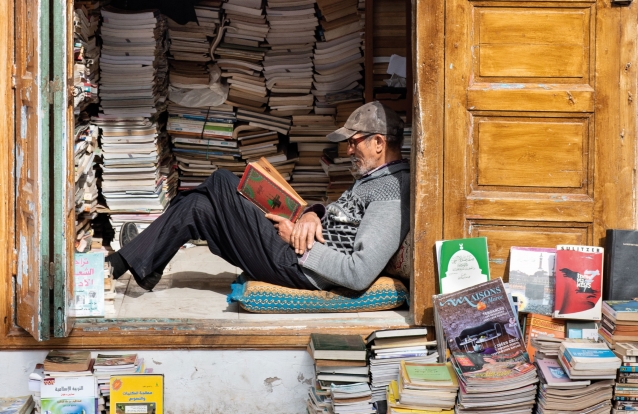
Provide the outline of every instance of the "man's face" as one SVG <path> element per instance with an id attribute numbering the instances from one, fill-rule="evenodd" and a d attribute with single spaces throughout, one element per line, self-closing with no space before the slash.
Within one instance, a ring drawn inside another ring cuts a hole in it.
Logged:
<path id="1" fill-rule="evenodd" d="M 348 152 L 347 152 L 351 159 L 352 165 L 351 171 L 355 178 L 359 179 L 368 172 L 376 168 L 376 157 L 377 155 L 375 134 L 358 133 L 348 139 Z"/>

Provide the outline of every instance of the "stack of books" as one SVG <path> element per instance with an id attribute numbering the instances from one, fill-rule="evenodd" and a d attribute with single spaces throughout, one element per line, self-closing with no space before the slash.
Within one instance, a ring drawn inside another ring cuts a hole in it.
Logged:
<path id="1" fill-rule="evenodd" d="M 541 358 L 558 358 L 559 353 L 561 344 L 565 339 L 539 334 L 531 339 L 528 348 L 529 350 L 531 348 L 535 350 L 535 355 L 534 360 L 536 357 Z"/>
<path id="2" fill-rule="evenodd" d="M 105 7 L 101 12 L 103 20 L 102 31 L 103 46 L 100 64 L 101 74 L 100 84 L 101 114 L 93 120 L 102 130 L 102 151 L 104 163 L 102 189 L 109 212 L 161 212 L 168 201 L 163 183 L 164 179 L 159 171 L 162 161 L 169 159 L 168 136 L 157 122 L 166 105 L 168 67 L 165 54 L 166 19 L 156 11 L 136 12 L 125 12 Z"/>
<path id="3" fill-rule="evenodd" d="M 96 379 L 93 375 L 93 367 L 95 360 L 91 358 L 91 351 L 50 351 L 43 362 L 43 372 L 44 376 L 41 382 L 41 409 L 43 413 L 52 412 L 94 412 L 99 402 Z"/>
<path id="4" fill-rule="evenodd" d="M 167 123 L 167 130 L 170 135 L 179 170 L 179 189 L 181 190 L 193 188 L 202 183 L 208 176 L 219 168 L 219 162 L 240 163 L 240 156 L 238 141 L 233 137 L 235 114 L 230 106 L 223 104 L 217 107 L 203 108 L 188 108 L 170 102 L 169 107 L 169 117 Z"/>
<path id="5" fill-rule="evenodd" d="M 428 341 L 426 337 L 428 328 L 412 328 L 408 329 L 393 329 L 373 331 L 366 339 L 366 345 L 371 349 L 369 362 L 371 378 L 372 399 L 375 403 L 386 399 L 386 389 L 392 380 L 396 380 L 399 374 L 401 361 L 437 362 L 438 353 L 429 349 L 436 346 L 436 341 Z"/>
<path id="6" fill-rule="evenodd" d="M 74 105 L 74 113 L 76 117 L 76 121 L 81 112 L 85 111 L 88 105 L 98 102 L 98 91 L 99 70 L 100 48 L 97 42 L 96 32 L 99 26 L 99 10 L 100 2 L 97 0 L 74 2 L 74 14 L 73 18 L 74 32 L 74 68 L 73 72 L 74 78 L 74 89 L 73 93 Z"/>
<path id="7" fill-rule="evenodd" d="M 15 397 L 0 397 L 0 414 L 30 414 L 34 411 L 35 403 L 31 395 L 27 396 Z"/>
<path id="8" fill-rule="evenodd" d="M 535 355 L 538 349 L 536 344 L 544 346 L 543 353 L 551 349 L 552 355 L 557 356 L 560 343 L 566 337 L 565 330 L 565 320 L 554 319 L 546 315 L 534 313 L 528 313 L 525 319 L 525 339 L 528 353 L 531 361 L 534 361 Z M 510 282 L 513 291 L 513 295 L 517 295 L 519 291 L 525 291 L 525 285 L 514 285 Z M 525 274 L 519 271 L 514 271 L 514 276 L 515 282 L 520 279 L 518 275 L 525 276 Z M 522 251 L 522 249 L 512 247 L 512 256 L 515 256 L 516 251 Z M 522 306 L 528 306 L 521 296 L 517 296 L 521 301 Z M 531 286 L 528 290 L 530 293 L 535 287 Z M 512 265 L 510 267 L 510 274 L 513 272 Z M 543 254 L 538 251 L 538 255 Z M 525 260 L 531 262 L 532 260 Z"/>
<path id="9" fill-rule="evenodd" d="M 561 343 L 559 350 L 558 360 L 570 379 L 616 379 L 616 374 L 622 363 L 621 359 L 614 354 L 605 343 L 597 342 L 586 340 L 567 339 Z"/>
<path id="10" fill-rule="evenodd" d="M 324 153 L 321 159 L 321 164 L 329 179 L 329 183 L 326 195 L 328 202 L 336 201 L 343 193 L 345 191 L 351 187 L 355 180 L 351 172 L 352 163 L 350 158 L 347 154 L 339 153 L 338 148 L 333 148 L 329 149 L 324 149 Z"/>
<path id="11" fill-rule="evenodd" d="M 596 414 L 609 413 L 611 408 L 612 386 L 614 381 L 608 380 L 595 381 L 585 380 L 571 380 L 556 359 L 550 358 L 536 359 L 535 363 L 538 368 L 539 376 L 541 380 L 537 400 L 537 413 L 561 413 L 570 414 L 585 413 Z"/>
<path id="12" fill-rule="evenodd" d="M 315 383 L 310 392 L 308 404 L 312 411 L 321 410 L 323 406 L 334 403 L 330 394 L 333 386 L 346 385 L 344 386 L 360 385 L 366 389 L 365 401 L 369 401 L 371 394 L 369 384 L 369 370 L 366 359 L 366 347 L 362 338 L 357 335 L 341 335 L 312 333 L 310 339 L 308 350 L 315 362 Z M 337 399 L 347 398 L 338 393 Z M 350 388 L 346 387 L 342 392 L 346 393 Z M 351 398 L 359 398 L 364 396 L 359 395 Z"/>
<path id="13" fill-rule="evenodd" d="M 263 63 L 267 89 L 270 93 L 268 104 L 271 115 L 281 116 L 306 115 L 312 111 L 314 104 L 314 97 L 310 92 L 312 87 L 313 73 L 312 53 L 316 42 L 315 29 L 318 23 L 315 13 L 314 0 L 268 0 L 266 11 L 269 29 L 266 39 L 270 48 L 265 57 Z"/>
<path id="14" fill-rule="evenodd" d="M 207 67 L 203 64 L 211 60 L 210 52 L 211 42 L 215 37 L 216 24 L 202 26 L 194 22 L 189 22 L 183 25 L 176 23 L 171 19 L 167 19 L 169 50 L 170 57 L 174 60 L 169 67 L 171 78 L 176 77 L 175 82 L 171 79 L 171 83 L 179 83 L 189 84 L 189 80 L 188 76 L 182 77 L 186 74 L 194 72 L 199 75 L 207 72 Z M 194 75 L 193 84 L 199 85 L 201 81 Z M 200 63 L 200 65 L 192 64 L 187 64 L 186 62 Z M 205 85 L 209 84 L 207 78 Z"/>
<path id="15" fill-rule="evenodd" d="M 340 385 L 332 384 L 330 388 L 330 398 L 331 406 L 329 412 L 336 414 L 377 414 L 377 410 L 375 409 L 371 399 L 371 392 L 368 383 L 356 383 L 354 384 L 344 384 Z"/>
<path id="16" fill-rule="evenodd" d="M 299 157 L 294 169 L 292 186 L 304 199 L 313 200 L 324 200 L 330 179 L 321 165 L 321 158 L 325 149 L 336 149 L 337 145 L 327 140 L 326 136 L 337 128 L 333 116 L 325 115 L 310 114 L 293 116 L 292 125 L 290 132 L 290 144 L 296 144 Z"/>
<path id="17" fill-rule="evenodd" d="M 99 152 L 98 143 L 98 139 L 99 131 L 96 125 L 86 122 L 76 122 L 75 130 L 74 155 L 75 181 L 75 229 L 76 233 L 75 246 L 77 252 L 87 252 L 91 247 L 91 241 L 93 233 L 92 224 L 93 219 L 97 217 L 98 189 L 96 175 L 96 152 Z"/>
<path id="18" fill-rule="evenodd" d="M 407 124 L 404 128 L 404 138 L 401 150 L 402 158 L 408 159 L 408 161 L 411 157 L 412 139 L 412 126 Z"/>
<path id="19" fill-rule="evenodd" d="M 226 18 L 230 22 L 224 34 L 223 41 L 215 50 L 216 62 L 222 70 L 222 76 L 227 79 L 230 88 L 226 103 L 233 106 L 260 112 L 265 110 L 268 99 L 265 79 L 262 74 L 263 68 L 261 63 L 268 48 L 263 46 L 269 29 L 266 21 L 262 4 L 262 0 L 230 0 L 222 5 Z"/>
<path id="20" fill-rule="evenodd" d="M 147 228 L 150 224 L 160 216 L 161 212 L 148 213 L 144 212 L 134 213 L 122 213 L 117 212 L 109 214 L 109 223 L 115 232 L 115 236 L 111 242 L 110 245 L 113 250 L 119 250 L 120 247 L 119 242 L 119 232 L 123 224 L 127 222 L 134 222 L 140 232 Z"/>
<path id="21" fill-rule="evenodd" d="M 438 412 L 443 413 L 453 413 L 459 388 L 458 380 L 450 363 L 421 363 L 413 361 L 402 361 L 398 380 L 392 380 L 388 387 L 387 394 L 387 406 L 390 413 L 402 412 L 411 410 L 407 412 L 422 413 Z"/>
<path id="22" fill-rule="evenodd" d="M 221 6 L 222 0 L 200 0 L 195 7 L 195 11 L 197 18 L 197 24 L 201 27 L 207 27 L 215 29 L 216 27 L 220 26 L 221 22 L 221 14 L 222 16 Z"/>
<path id="23" fill-rule="evenodd" d="M 99 396 L 102 402 L 103 406 L 102 410 L 108 411 L 110 407 L 110 381 L 111 375 L 136 374 L 145 373 L 144 358 L 138 358 L 138 354 L 97 354 L 94 365 L 94 375 L 96 379 L 99 391 Z"/>
<path id="24" fill-rule="evenodd" d="M 492 413 L 530 413 L 535 403 L 538 379 L 535 367 L 531 364 L 522 339 L 522 334 L 511 302 L 501 279 L 494 279 L 451 293 L 435 296 L 434 306 L 437 335 L 440 344 L 447 345 L 451 354 L 450 359 L 459 381 L 460 391 L 456 413 L 470 413 L 480 410 Z"/>
<path id="25" fill-rule="evenodd" d="M 602 319 L 599 331 L 600 336 L 608 345 L 613 350 L 617 342 L 638 342 L 638 301 L 634 300 L 620 300 L 618 301 L 603 301 L 602 310 Z"/>
<path id="26" fill-rule="evenodd" d="M 41 387 L 42 381 L 45 377 L 44 372 L 44 367 L 43 363 L 37 363 L 32 371 L 29 375 L 28 388 L 31 393 L 34 404 L 34 413 L 41 413 Z"/>
<path id="27" fill-rule="evenodd" d="M 614 351 L 617 356 L 622 360 L 622 364 L 618 372 L 614 388 L 613 407 L 613 413 L 619 413 L 629 411 L 638 411 L 638 343 L 618 342 Z"/>

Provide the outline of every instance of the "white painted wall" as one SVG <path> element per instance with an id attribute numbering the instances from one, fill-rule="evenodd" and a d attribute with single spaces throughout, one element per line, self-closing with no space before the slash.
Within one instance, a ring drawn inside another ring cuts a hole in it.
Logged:
<path id="1" fill-rule="evenodd" d="M 144 357 L 146 367 L 165 375 L 165 414 L 213 414 L 252 413 L 297 414 L 305 413 L 305 403 L 308 391 L 314 375 L 313 360 L 306 351 L 137 351 L 140 357 Z M 46 351 L 0 351 L 0 397 L 28 395 L 28 376 L 35 364 L 42 361 L 46 355 Z"/>

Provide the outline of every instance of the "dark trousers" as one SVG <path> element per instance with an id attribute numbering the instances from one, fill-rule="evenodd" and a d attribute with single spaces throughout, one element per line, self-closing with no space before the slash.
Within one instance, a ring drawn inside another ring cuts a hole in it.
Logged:
<path id="1" fill-rule="evenodd" d="M 265 218 L 265 213 L 237 192 L 239 178 L 228 170 L 219 170 L 209 176 L 206 181 L 196 188 L 178 195 L 163 214 L 129 243 L 118 251 L 134 273 L 141 279 L 155 271 L 161 273 L 183 244 L 193 239 L 207 240 L 210 251 L 233 265 L 238 267 L 254 279 L 286 287 L 316 290 L 302 272 L 293 248 L 281 239 L 271 221 Z"/>

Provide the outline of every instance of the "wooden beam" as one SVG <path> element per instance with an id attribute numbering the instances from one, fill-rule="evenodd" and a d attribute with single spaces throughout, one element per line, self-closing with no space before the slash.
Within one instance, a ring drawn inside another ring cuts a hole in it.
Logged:
<path id="1" fill-rule="evenodd" d="M 415 0 L 414 27 L 412 40 L 415 93 L 414 94 L 414 113 L 412 147 L 412 215 L 413 277 L 411 283 L 411 310 L 415 325 L 434 325 L 432 306 L 432 295 L 436 293 L 435 257 L 433 248 L 435 241 L 442 239 L 443 209 L 443 173 L 444 101 L 444 66 L 445 0 Z"/>

